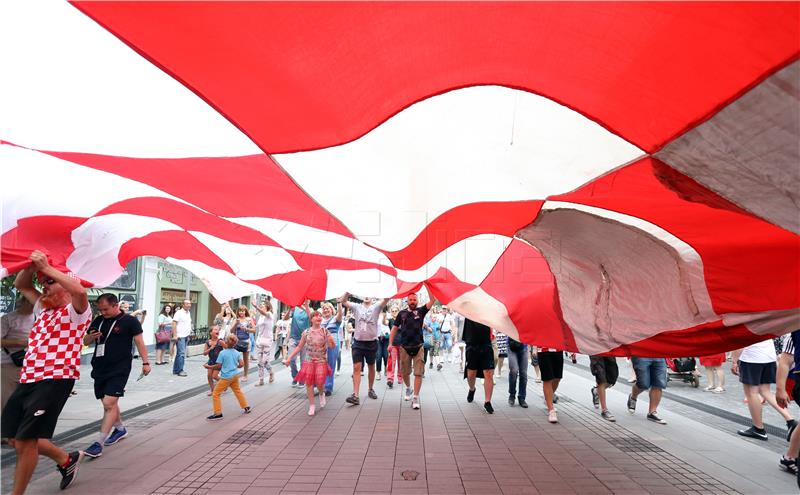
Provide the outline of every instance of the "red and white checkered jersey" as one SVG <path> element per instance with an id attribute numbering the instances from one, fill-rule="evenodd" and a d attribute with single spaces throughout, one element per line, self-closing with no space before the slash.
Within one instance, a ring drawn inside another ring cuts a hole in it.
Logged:
<path id="1" fill-rule="evenodd" d="M 80 375 L 80 356 L 83 335 L 91 321 L 92 310 L 89 306 L 82 314 L 78 314 L 71 304 L 60 308 L 43 310 L 39 300 L 33 309 L 37 319 L 28 337 L 28 346 L 20 376 L 20 383 L 30 383 L 50 379 L 78 379 Z"/>

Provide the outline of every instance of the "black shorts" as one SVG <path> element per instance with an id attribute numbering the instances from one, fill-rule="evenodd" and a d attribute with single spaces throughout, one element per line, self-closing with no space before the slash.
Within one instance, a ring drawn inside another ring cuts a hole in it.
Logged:
<path id="1" fill-rule="evenodd" d="M 74 386 L 75 379 L 49 379 L 31 383 L 19 384 L 10 397 L 2 413 L 0 432 L 3 438 L 26 439 L 48 439 L 52 438 L 59 416 Z"/>
<path id="2" fill-rule="evenodd" d="M 367 365 L 373 365 L 375 361 L 378 344 L 377 340 L 367 341 L 354 340 L 351 347 L 352 351 L 352 363 L 361 363 L 365 361 Z"/>
<path id="3" fill-rule="evenodd" d="M 101 399 L 105 396 L 118 397 L 124 397 L 125 387 L 129 378 L 130 370 L 129 370 L 124 374 L 102 375 L 94 376 L 94 391 L 96 399 Z"/>
<path id="4" fill-rule="evenodd" d="M 473 346 L 467 345 L 465 349 L 465 370 L 477 370 L 479 373 L 478 377 L 483 377 L 483 370 L 491 370 L 495 369 L 494 351 L 491 344 Z"/>
<path id="5" fill-rule="evenodd" d="M 776 362 L 760 363 L 752 363 L 739 361 L 739 378 L 741 383 L 751 385 L 772 384 L 776 383 L 776 371 L 777 367 Z"/>
<path id="6" fill-rule="evenodd" d="M 563 352 L 559 351 L 555 352 L 539 352 L 538 357 L 541 376 L 542 381 L 549 381 L 555 379 L 561 379 L 563 375 L 563 365 L 564 361 Z"/>
<path id="7" fill-rule="evenodd" d="M 792 397 L 796 404 L 800 407 L 800 381 L 796 375 L 790 375 L 789 379 L 794 380 L 794 384 L 792 387 Z"/>
<path id="8" fill-rule="evenodd" d="M 613 386 L 617 381 L 619 374 L 619 370 L 615 357 L 610 357 L 590 356 L 590 368 L 591 372 L 596 379 L 597 385 L 605 384 L 609 387 Z"/>

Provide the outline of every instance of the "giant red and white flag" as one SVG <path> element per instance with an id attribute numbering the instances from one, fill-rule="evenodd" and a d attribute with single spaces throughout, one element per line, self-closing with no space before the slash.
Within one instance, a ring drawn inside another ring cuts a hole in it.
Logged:
<path id="1" fill-rule="evenodd" d="M 800 6 L 795 3 L 735 3 L 249 2 L 88 2 L 10 2 L 1 35 L 15 41 L 5 68 L 13 77 L 0 80 L 0 159 L 4 172 L 0 272 L 19 271 L 32 249 L 45 248 L 55 263 L 100 286 L 114 280 L 130 258 L 157 255 L 194 271 L 219 300 L 265 289 L 286 302 L 335 297 L 345 291 L 388 298 L 425 285 L 434 295 L 460 312 L 528 342 L 590 353 L 696 355 L 730 349 L 800 327 L 800 151 Z"/>

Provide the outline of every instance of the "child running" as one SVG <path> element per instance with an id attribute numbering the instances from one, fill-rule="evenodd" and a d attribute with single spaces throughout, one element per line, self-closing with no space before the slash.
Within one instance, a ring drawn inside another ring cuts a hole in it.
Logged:
<path id="1" fill-rule="evenodd" d="M 208 355 L 208 362 L 202 366 L 207 369 L 207 378 L 211 390 L 207 393 L 208 397 L 212 395 L 216 382 L 219 378 L 219 369 L 216 365 L 218 356 L 224 347 L 219 337 L 220 328 L 215 324 L 210 331 L 209 339 L 206 344 L 204 350 L 204 355 Z"/>
<path id="2" fill-rule="evenodd" d="M 292 359 L 306 347 L 305 358 L 300 371 L 295 378 L 297 382 L 305 384 L 309 401 L 308 416 L 314 416 L 315 412 L 314 393 L 313 387 L 316 386 L 319 394 L 320 408 L 324 408 L 326 404 L 324 389 L 326 378 L 332 374 L 327 358 L 327 348 L 334 348 L 336 344 L 332 336 L 327 329 L 321 327 L 322 315 L 319 311 L 313 311 L 310 316 L 311 327 L 303 332 L 299 344 L 285 361 L 284 365 L 288 366 Z"/>
<path id="3" fill-rule="evenodd" d="M 219 420 L 223 419 L 220 395 L 230 387 L 233 391 L 245 415 L 252 412 L 241 389 L 239 382 L 240 368 L 243 368 L 244 364 L 241 353 L 235 349 L 238 339 L 235 334 L 229 334 L 224 341 L 224 348 L 218 355 L 217 362 L 214 366 L 220 368 L 220 373 L 219 380 L 215 387 L 212 396 L 214 413 L 206 419 L 210 421 Z"/>

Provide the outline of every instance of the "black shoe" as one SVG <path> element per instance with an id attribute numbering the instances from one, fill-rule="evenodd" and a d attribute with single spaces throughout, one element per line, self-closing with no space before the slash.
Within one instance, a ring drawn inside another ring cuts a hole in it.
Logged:
<path id="1" fill-rule="evenodd" d="M 377 399 L 378 397 L 376 393 L 373 389 L 369 389 L 368 393 L 368 397 L 372 399 Z"/>
<path id="2" fill-rule="evenodd" d="M 518 403 L 520 407 L 524 408 L 528 408 L 528 405 L 525 399 L 518 399 Z"/>
<path id="3" fill-rule="evenodd" d="M 664 425 L 668 423 L 667 422 L 658 416 L 656 411 L 652 411 L 654 412 L 648 414 L 646 418 L 650 421 L 660 424 Z"/>
<path id="4" fill-rule="evenodd" d="M 331 391 L 327 390 L 329 391 L 325 391 L 325 395 L 326 397 L 330 397 L 332 395 L 332 391 Z"/>
<path id="5" fill-rule="evenodd" d="M 440 362 L 437 366 L 437 371 L 441 371 L 443 366 L 442 362 L 441 364 Z"/>
<path id="6" fill-rule="evenodd" d="M 80 462 L 83 458 L 83 452 L 75 451 L 68 454 L 68 461 L 66 466 L 56 466 L 62 477 L 60 484 L 60 489 L 63 490 L 67 488 L 76 478 Z"/>
<path id="7" fill-rule="evenodd" d="M 798 424 L 797 420 L 791 419 L 786 423 L 787 425 L 787 435 L 786 439 L 788 443 L 789 442 L 794 431 Z"/>
<path id="8" fill-rule="evenodd" d="M 783 455 L 779 462 L 779 467 L 794 475 L 798 475 L 798 468 L 795 459 L 786 459 Z"/>
<path id="9" fill-rule="evenodd" d="M 468 403 L 472 403 L 474 399 L 475 391 L 477 390 L 473 389 L 468 391 L 467 400 Z"/>
<path id="10" fill-rule="evenodd" d="M 600 404 L 599 398 L 599 394 L 596 386 L 591 388 L 592 401 L 595 408 L 599 408 Z"/>
<path id="11" fill-rule="evenodd" d="M 515 397 L 514 395 L 510 395 L 508 400 L 509 406 L 511 406 L 513 407 L 515 403 Z"/>
<path id="12" fill-rule="evenodd" d="M 755 426 L 751 426 L 751 427 L 745 430 L 738 430 L 737 433 L 742 436 L 758 439 L 763 441 L 767 441 L 768 437 L 764 429 L 756 429 Z"/>
<path id="13" fill-rule="evenodd" d="M 635 412 L 637 400 L 637 399 L 632 396 L 632 394 L 629 394 L 627 401 L 627 408 L 630 414 L 636 413 Z"/>
<path id="14" fill-rule="evenodd" d="M 251 413 L 251 408 L 252 407 L 248 406 L 244 408 L 243 407 L 242 414 L 247 414 Z"/>
<path id="15" fill-rule="evenodd" d="M 213 414 L 209 416 L 206 419 L 209 421 L 223 420 L 223 416 L 221 413 L 219 414 Z"/>
<path id="16" fill-rule="evenodd" d="M 553 396 L 553 401 L 552 399 L 553 404 L 554 404 L 558 403 L 559 397 L 558 395 L 554 393 Z"/>
<path id="17" fill-rule="evenodd" d="M 491 402 L 485 402 L 484 404 L 484 408 L 488 414 L 493 414 L 494 410 L 493 406 L 492 406 Z"/>
<path id="18" fill-rule="evenodd" d="M 359 405 L 360 403 L 359 398 L 354 394 L 350 395 L 345 401 L 346 402 L 353 405 Z"/>
<path id="19" fill-rule="evenodd" d="M 433 363 L 431 363 L 433 362 L 429 363 L 429 369 L 432 369 L 433 367 Z"/>
<path id="20" fill-rule="evenodd" d="M 391 380 L 387 380 L 387 384 L 388 388 L 392 389 L 393 387 L 393 381 Z"/>

